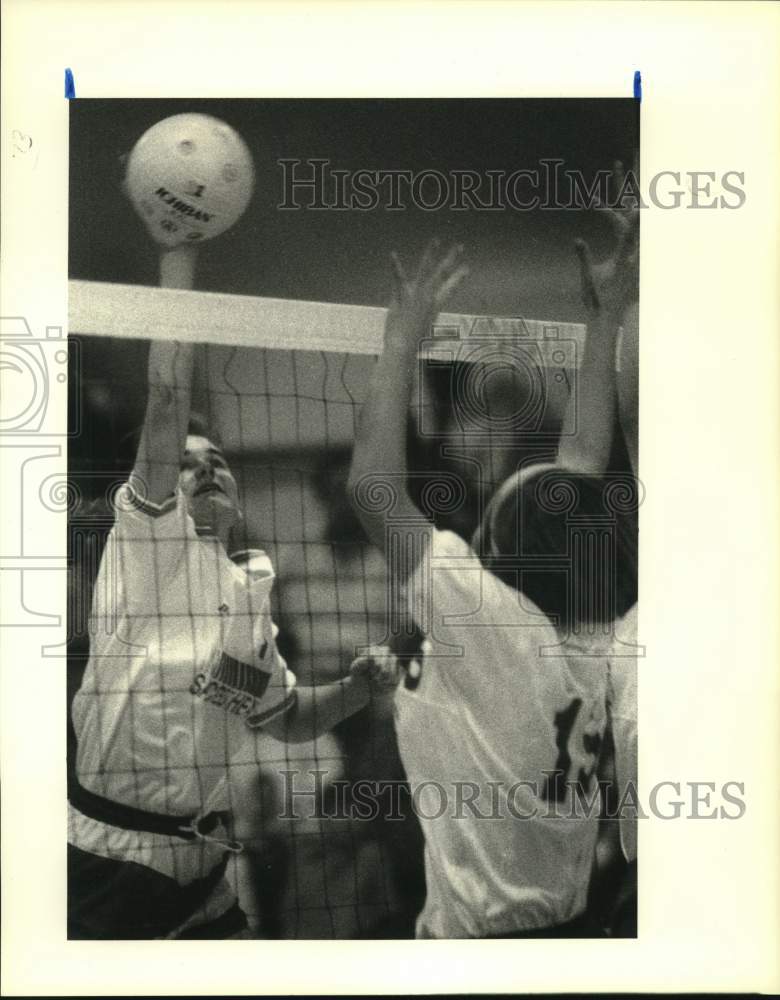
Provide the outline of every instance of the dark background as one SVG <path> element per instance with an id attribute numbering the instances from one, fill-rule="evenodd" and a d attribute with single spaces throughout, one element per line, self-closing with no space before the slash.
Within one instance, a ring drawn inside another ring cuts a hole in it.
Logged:
<path id="1" fill-rule="evenodd" d="M 70 277 L 80 279 L 157 285 L 156 261 L 143 228 L 119 192 L 120 159 L 150 126 L 165 116 L 188 111 L 212 114 L 236 128 L 250 147 L 256 168 L 256 191 L 245 215 L 230 232 L 201 248 L 197 288 L 251 295 L 382 305 L 388 301 L 388 254 L 393 249 L 412 259 L 432 236 L 464 243 L 472 275 L 451 306 L 454 311 L 569 321 L 582 320 L 573 240 L 579 235 L 591 241 L 596 255 L 608 249 L 609 227 L 596 211 L 423 211 L 277 211 L 283 197 L 281 159 L 327 158 L 332 169 L 493 170 L 538 169 L 541 158 L 562 158 L 562 169 L 580 170 L 590 182 L 598 169 L 609 169 L 616 158 L 630 164 L 638 141 L 638 104 L 631 99 L 555 100 L 271 100 L 79 100 L 70 102 Z"/>

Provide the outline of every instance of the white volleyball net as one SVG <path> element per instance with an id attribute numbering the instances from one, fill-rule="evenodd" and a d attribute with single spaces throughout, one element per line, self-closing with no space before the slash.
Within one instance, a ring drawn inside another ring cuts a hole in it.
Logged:
<path id="1" fill-rule="evenodd" d="M 70 283 L 70 336 L 80 341 L 79 364 L 72 367 L 70 389 L 81 423 L 68 457 L 74 499 L 70 519 L 70 596 L 71 690 L 76 691 L 90 650 L 89 602 L 105 538 L 114 520 L 108 499 L 132 467 L 135 436 L 145 408 L 147 340 L 167 338 L 198 343 L 195 406 L 220 442 L 239 487 L 245 518 L 233 542 L 236 549 L 264 549 L 276 569 L 272 608 L 281 653 L 301 684 L 322 684 L 345 676 L 356 651 L 387 636 L 386 569 L 381 555 L 368 544 L 348 505 L 345 483 L 357 419 L 376 354 L 382 349 L 383 309 L 77 282 Z M 246 846 L 228 870 L 255 934 L 284 938 L 410 937 L 424 893 L 421 834 L 406 798 L 392 723 L 392 699 L 385 696 L 325 736 L 300 744 L 285 744 L 263 735 L 231 760 L 229 790 L 236 835 Z M 465 487 L 458 499 L 431 513 L 437 523 L 469 537 L 494 486 L 530 457 L 550 459 L 560 434 L 570 432 L 562 422 L 586 331 L 573 324 L 443 314 L 421 353 L 418 384 L 410 412 L 410 481 L 417 492 L 446 472 L 459 477 Z M 357 782 L 373 783 L 378 806 L 362 820 L 348 807 Z M 405 819 L 385 820 L 387 805 Z M 145 781 L 141 760 L 136 781 Z"/>

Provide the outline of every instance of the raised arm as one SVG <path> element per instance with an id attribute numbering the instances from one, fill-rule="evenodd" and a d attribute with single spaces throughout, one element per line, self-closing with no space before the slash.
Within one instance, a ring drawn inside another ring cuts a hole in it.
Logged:
<path id="1" fill-rule="evenodd" d="M 561 437 L 557 460 L 558 464 L 570 471 L 599 476 L 606 470 L 611 451 L 617 401 L 617 384 L 615 371 L 616 349 L 619 331 L 628 307 L 638 299 L 638 259 L 637 244 L 638 210 L 605 208 L 617 235 L 617 247 L 614 257 L 599 269 L 594 268 L 587 243 L 579 239 L 576 244 L 581 273 L 583 297 L 587 313 L 588 329 L 583 357 L 570 398 L 564 426 L 573 427 L 575 433 Z"/>
<path id="2" fill-rule="evenodd" d="M 152 340 L 148 360 L 148 399 L 139 446 L 131 479 L 132 485 L 143 499 L 159 506 L 172 494 L 176 486 L 186 439 L 189 418 L 194 356 L 194 345 L 167 340 Z M 192 289 L 194 282 L 196 251 L 193 246 L 183 246 L 160 251 L 160 286 L 168 288 Z"/>
<path id="3" fill-rule="evenodd" d="M 420 342 L 430 334 L 431 328 L 446 298 L 468 272 L 460 263 L 462 247 L 457 247 L 444 254 L 439 249 L 439 241 L 433 241 L 426 250 L 415 276 L 411 281 L 405 274 L 398 258 L 394 254 L 395 282 L 394 298 L 387 314 L 384 349 L 374 369 L 358 426 L 348 483 L 348 492 L 355 511 L 371 541 L 384 552 L 386 547 L 386 521 L 388 516 L 405 520 L 423 517 L 409 497 L 406 481 L 407 465 L 407 420 Z M 378 493 L 388 488 L 394 495 L 393 505 L 387 510 L 370 502 L 373 487 Z M 414 567 L 407 565 L 401 570 L 407 577 Z"/>
<path id="4" fill-rule="evenodd" d="M 622 335 L 620 339 L 617 381 L 617 403 L 620 423 L 625 439 L 630 463 L 635 477 L 638 473 L 638 303 L 634 303 L 627 311 L 622 320 Z"/>

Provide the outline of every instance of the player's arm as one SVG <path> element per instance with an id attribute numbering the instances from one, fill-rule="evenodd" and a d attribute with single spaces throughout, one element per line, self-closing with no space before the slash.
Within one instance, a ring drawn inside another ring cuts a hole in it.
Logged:
<path id="1" fill-rule="evenodd" d="M 422 526 L 427 523 L 409 495 L 406 483 L 407 463 L 407 417 L 413 386 L 420 342 L 427 336 L 446 298 L 467 273 L 460 262 L 461 246 L 442 254 L 436 240 L 428 246 L 414 279 L 407 278 L 397 257 L 393 257 L 395 268 L 395 287 L 393 300 L 386 318 L 384 349 L 374 369 L 358 426 L 348 483 L 348 492 L 355 511 L 371 541 L 384 552 L 386 545 L 385 521 L 390 516 L 412 522 L 418 517 Z M 394 500 L 390 505 L 372 503 L 370 497 L 380 495 L 388 489 Z M 415 566 L 409 564 L 400 570 L 408 578 Z M 419 546 L 413 546 L 415 554 L 419 558 Z"/>
<path id="2" fill-rule="evenodd" d="M 636 302 L 623 318 L 621 339 L 619 349 L 619 361 L 617 377 L 617 402 L 620 425 L 625 438 L 630 463 L 634 476 L 638 472 L 638 310 Z"/>
<path id="3" fill-rule="evenodd" d="M 366 706 L 373 696 L 391 690 L 398 682 L 400 668 L 397 657 L 385 648 L 378 648 L 367 655 L 356 659 L 351 666 L 349 676 L 332 683 L 310 687 L 295 687 L 296 696 L 287 712 L 271 719 L 262 727 L 266 732 L 281 741 L 293 743 L 310 741 L 329 731 L 345 719 Z"/>
<path id="4" fill-rule="evenodd" d="M 614 257 L 596 273 L 587 244 L 579 239 L 576 244 L 581 274 L 583 297 L 588 319 L 588 330 L 583 357 L 570 398 L 564 426 L 574 427 L 574 434 L 560 437 L 557 463 L 568 470 L 589 475 L 600 475 L 606 470 L 611 451 L 617 400 L 615 369 L 616 346 L 620 327 L 626 310 L 638 298 L 637 246 L 638 209 L 622 210 L 606 208 L 617 235 L 617 247 Z"/>
<path id="5" fill-rule="evenodd" d="M 286 712 L 275 716 L 263 725 L 263 730 L 280 741 L 291 743 L 306 742 L 317 738 L 368 704 L 369 692 L 367 683 L 349 676 L 333 683 L 309 687 L 296 687 L 294 699 Z"/>
<path id="6" fill-rule="evenodd" d="M 152 340 L 150 347 L 148 362 L 148 399 L 139 446 L 130 482 L 141 498 L 159 506 L 173 493 L 178 479 L 181 460 L 185 445 L 189 418 L 194 358 L 194 345 L 165 340 Z M 191 245 L 160 251 L 160 286 L 169 288 L 192 289 L 197 253 Z"/>

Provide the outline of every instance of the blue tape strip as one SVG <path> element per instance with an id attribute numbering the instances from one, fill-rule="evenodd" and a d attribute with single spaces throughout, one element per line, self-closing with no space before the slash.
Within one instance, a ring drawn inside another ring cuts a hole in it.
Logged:
<path id="1" fill-rule="evenodd" d="M 634 72 L 633 85 L 633 96 L 637 101 L 641 102 L 642 98 L 642 85 L 641 74 L 638 70 Z"/>
<path id="2" fill-rule="evenodd" d="M 65 91 L 64 95 L 66 99 L 73 99 L 76 97 L 74 80 L 72 70 L 69 68 L 65 68 Z"/>

